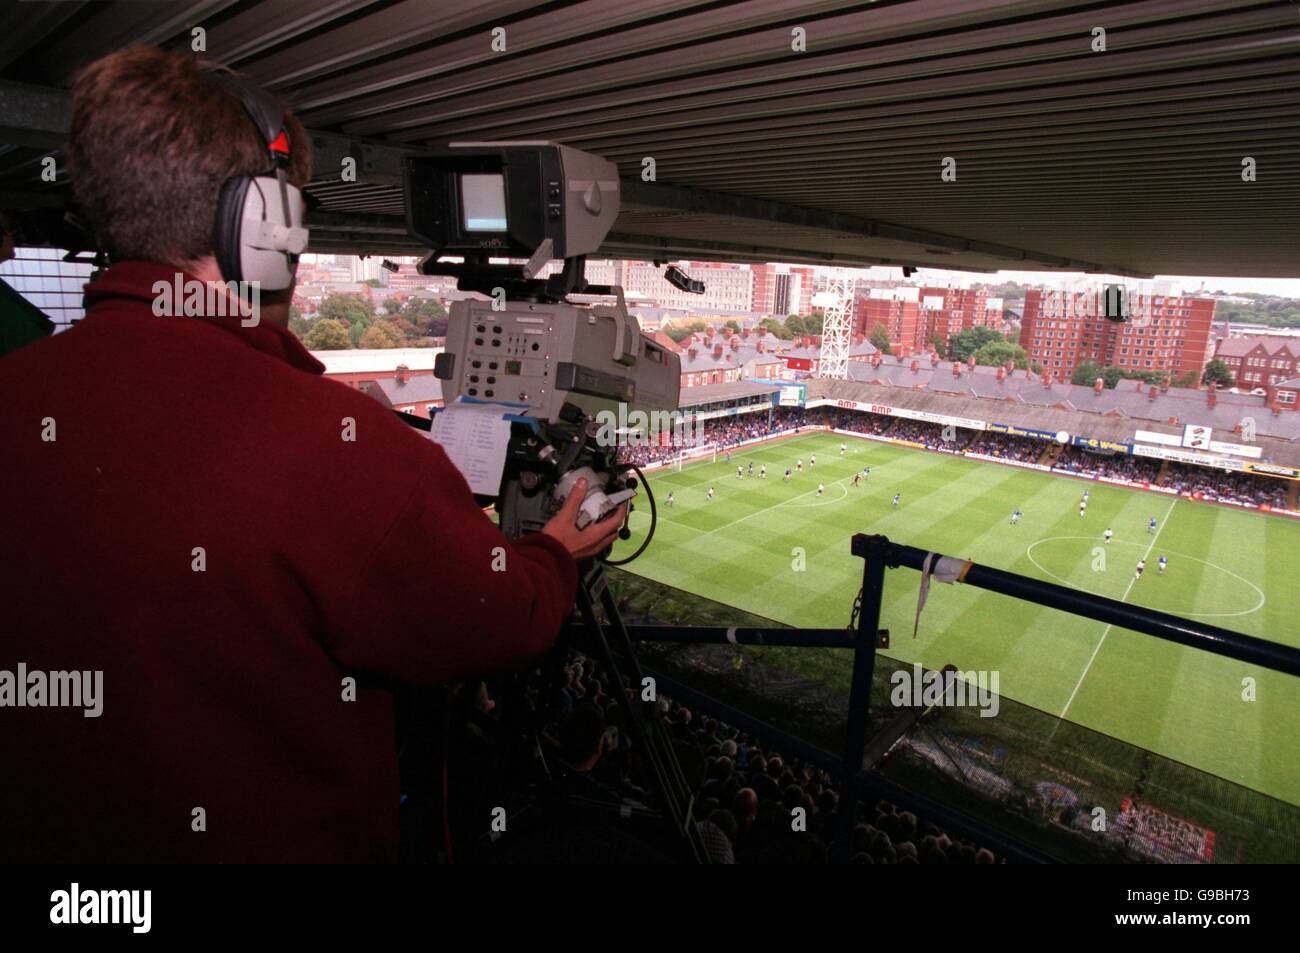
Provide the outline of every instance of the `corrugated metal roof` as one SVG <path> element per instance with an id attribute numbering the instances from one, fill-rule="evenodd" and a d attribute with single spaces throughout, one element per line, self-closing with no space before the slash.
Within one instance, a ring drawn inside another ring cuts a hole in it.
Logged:
<path id="1" fill-rule="evenodd" d="M 679 407 L 683 409 L 720 401 L 767 395 L 778 392 L 780 388 L 779 383 L 765 384 L 748 381 L 737 381 L 683 388 L 680 393 Z"/>
<path id="2" fill-rule="evenodd" d="M 807 397 L 853 400 L 1050 431 L 1058 431 L 1120 442 L 1131 441 L 1138 429 L 1174 435 L 1182 435 L 1182 425 L 1175 427 L 1159 421 L 1089 413 L 1052 406 L 1031 406 L 1015 400 L 997 402 L 948 394 L 891 387 L 872 383 L 818 379 L 808 382 Z M 1300 414 L 1286 411 L 1275 417 L 1263 409 L 1255 418 L 1258 429 L 1255 442 L 1262 450 L 1266 460 L 1287 466 L 1300 467 Z M 1212 416 L 1199 415 L 1186 422 L 1211 423 L 1219 432 L 1218 439 L 1241 443 L 1230 434 L 1237 419 L 1217 421 Z"/>
<path id="3" fill-rule="evenodd" d="M 1287 411 L 1274 415 L 1261 396 L 1216 392 L 1214 408 L 1208 405 L 1208 391 L 1183 388 L 1157 389 L 1153 398 L 1148 384 L 1124 380 L 1114 389 L 1103 388 L 1100 394 L 1090 387 L 1058 382 L 1045 386 L 1042 379 L 1021 369 L 1000 381 L 996 377 L 997 368 L 978 365 L 973 369 L 962 365 L 960 378 L 950 373 L 951 361 L 932 369 L 924 355 L 917 362 L 924 365 L 914 374 L 904 365 L 908 360 L 882 355 L 882 366 L 874 369 L 870 363 L 850 362 L 849 380 L 889 388 L 896 393 L 903 390 L 965 402 L 978 399 L 985 414 L 1019 414 L 996 419 L 1032 426 L 1032 419 L 1043 421 L 1039 426 L 1102 437 L 1110 433 L 1085 429 L 1089 427 L 1112 427 L 1098 418 L 1108 418 L 1130 436 L 1136 425 L 1153 430 L 1173 419 L 1179 422 L 1172 432 L 1181 433 L 1181 425 L 1191 423 L 1210 426 L 1224 434 L 1236 430 L 1246 417 L 1253 420 L 1256 433 L 1288 441 L 1300 441 L 1300 413 Z M 986 405 L 989 400 L 1002 401 L 1008 406 L 990 411 Z M 1073 416 L 1053 424 L 1056 412 Z M 965 416 L 980 416 L 973 411 Z"/>
<path id="4" fill-rule="evenodd" d="M 1300 156 L 1297 9 L 1289 0 L 1068 2 L 1057 0 L 895 0 L 875 3 L 783 0 L 568 0 L 458 4 L 420 0 L 192 0 L 165 4 L 120 2 L 12 5 L 0 46 L 0 202 L 61 202 L 64 189 L 38 181 L 39 159 L 60 142 L 66 123 L 66 90 L 76 69 L 102 54 L 140 41 L 189 50 L 194 28 L 204 28 L 207 53 L 287 96 L 312 131 L 318 157 L 313 249 L 361 251 L 414 250 L 401 217 L 398 150 L 456 139 L 551 138 L 616 160 L 625 178 L 623 210 L 602 252 L 617 257 L 872 262 L 980 269 L 1082 269 L 1134 274 L 1300 276 Z M 359 159 L 360 182 L 341 183 L 336 173 L 345 154 Z M 1257 162 L 1257 181 L 1242 182 L 1243 158 Z M 944 157 L 955 159 L 956 181 L 940 180 Z M 654 158 L 656 182 L 640 180 L 645 159 Z M 1098 29 L 1105 30 L 1105 51 L 1094 51 Z"/>

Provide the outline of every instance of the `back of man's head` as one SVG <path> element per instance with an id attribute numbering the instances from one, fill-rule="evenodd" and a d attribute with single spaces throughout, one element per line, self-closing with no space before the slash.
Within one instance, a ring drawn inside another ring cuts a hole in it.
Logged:
<path id="1" fill-rule="evenodd" d="M 105 56 L 80 71 L 73 85 L 68 157 L 73 189 L 87 221 L 113 260 L 143 260 L 175 265 L 190 264 L 212 254 L 216 212 L 220 188 L 231 176 L 266 172 L 270 164 L 268 149 L 242 102 L 205 72 L 215 66 L 190 56 L 150 47 L 137 47 Z M 310 176 L 310 142 L 300 122 L 286 111 L 285 123 L 290 149 L 289 183 L 302 186 Z"/>

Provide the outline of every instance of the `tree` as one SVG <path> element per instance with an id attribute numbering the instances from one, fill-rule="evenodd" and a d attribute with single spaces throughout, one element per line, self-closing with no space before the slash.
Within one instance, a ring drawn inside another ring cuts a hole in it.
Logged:
<path id="1" fill-rule="evenodd" d="M 999 366 L 1004 365 L 1009 361 L 1014 362 L 1015 367 L 1023 369 L 1028 366 L 1027 354 L 1022 347 L 1004 339 L 997 341 L 991 341 L 980 347 L 974 354 L 975 360 L 977 364 L 988 366 Z"/>
<path id="2" fill-rule="evenodd" d="M 784 340 L 788 340 L 792 339 L 793 335 L 789 329 L 777 319 L 773 318 L 765 318 L 760 322 L 759 327 L 763 330 L 772 334 L 779 339 Z"/>
<path id="3" fill-rule="evenodd" d="M 368 326 L 373 319 L 373 312 L 368 300 L 341 294 L 332 294 L 321 301 L 318 318 L 331 319 L 346 323 L 348 327 L 358 323 Z"/>
<path id="4" fill-rule="evenodd" d="M 740 326 L 735 319 L 729 319 L 724 323 L 723 327 L 729 330 L 734 334 L 739 334 L 741 330 Z"/>
<path id="5" fill-rule="evenodd" d="M 946 359 L 946 347 L 940 335 L 936 332 L 930 337 L 930 342 L 935 353 L 942 359 Z"/>
<path id="6" fill-rule="evenodd" d="M 1201 379 L 1203 384 L 1214 383 L 1221 387 L 1231 387 L 1235 381 L 1232 371 L 1222 359 L 1216 358 L 1206 366 Z"/>
<path id="7" fill-rule="evenodd" d="M 350 342 L 348 332 L 338 320 L 329 318 L 319 319 L 313 321 L 304 343 L 311 350 L 322 350 L 347 349 L 352 346 Z"/>
<path id="8" fill-rule="evenodd" d="M 412 343 L 424 335 L 422 330 L 403 317 L 388 317 L 379 322 L 389 326 L 394 329 L 403 341 Z"/>
<path id="9" fill-rule="evenodd" d="M 428 326 L 433 320 L 446 317 L 447 312 L 438 300 L 431 298 L 411 298 L 400 311 L 400 316 L 417 327 L 423 328 Z M 399 313 L 394 311 L 395 316 Z"/>
<path id="10" fill-rule="evenodd" d="M 785 322 L 785 327 L 790 333 L 792 337 L 800 336 L 809 333 L 805 328 L 804 319 L 797 315 L 789 315 Z"/>
<path id="11" fill-rule="evenodd" d="M 872 329 L 869 336 L 870 343 L 882 354 L 891 354 L 890 336 L 886 327 L 882 324 L 876 324 Z"/>
<path id="12" fill-rule="evenodd" d="M 368 286 L 373 289 L 377 289 L 383 287 L 383 283 L 380 279 L 374 278 L 367 279 L 364 279 L 361 283 Z"/>
<path id="13" fill-rule="evenodd" d="M 805 333 L 811 335 L 823 335 L 825 319 L 825 314 L 824 310 L 813 310 L 810 315 L 803 319 L 803 324 L 805 329 Z"/>
<path id="14" fill-rule="evenodd" d="M 1102 377 L 1102 369 L 1094 361 L 1084 361 L 1075 368 L 1072 378 L 1072 383 L 1081 386 L 1092 386 L 1098 377 Z"/>
<path id="15" fill-rule="evenodd" d="M 291 317 L 288 323 L 288 329 L 302 342 L 305 344 L 313 323 L 300 317 Z"/>
<path id="16" fill-rule="evenodd" d="M 400 332 L 391 322 L 380 320 L 371 325 L 359 339 L 359 348 L 377 348 L 384 349 L 402 347 L 404 340 Z"/>
<path id="17" fill-rule="evenodd" d="M 664 329 L 664 333 L 675 343 L 680 343 L 692 333 L 691 329 L 684 325 L 669 325 Z"/>
<path id="18" fill-rule="evenodd" d="M 1043 370 L 1043 365 L 1037 361 L 1033 361 L 1030 365 L 1030 371 L 1039 376 Z"/>
<path id="19" fill-rule="evenodd" d="M 986 344 L 993 342 L 1003 342 L 1007 340 L 1002 334 L 990 328 L 979 326 L 975 326 L 964 330 L 950 337 L 948 345 L 948 356 L 954 361 L 964 361 Z"/>
<path id="20" fill-rule="evenodd" d="M 1194 369 L 1177 378 L 1172 382 L 1172 386 L 1183 388 L 1197 388 L 1199 381 L 1199 375 Z"/>
<path id="21" fill-rule="evenodd" d="M 403 304 L 400 299 L 393 297 L 386 297 L 382 303 L 382 307 L 389 316 L 398 315 L 403 309 Z"/>

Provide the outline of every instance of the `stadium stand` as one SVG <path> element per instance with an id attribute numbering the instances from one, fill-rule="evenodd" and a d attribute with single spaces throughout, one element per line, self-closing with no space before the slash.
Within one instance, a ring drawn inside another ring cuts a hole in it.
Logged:
<path id="1" fill-rule="evenodd" d="M 816 409 L 769 407 L 767 411 L 704 421 L 701 441 L 695 445 L 627 446 L 620 450 L 620 460 L 639 465 L 664 464 L 702 453 L 727 450 L 758 439 L 795 434 L 811 426 L 885 438 L 939 452 L 974 454 L 1021 464 L 1036 464 L 1048 446 L 1040 439 L 953 426 L 947 434 L 941 424 L 836 408 Z M 1058 474 L 1127 483 L 1140 488 L 1158 485 L 1187 498 L 1289 512 L 1290 503 L 1285 482 L 1269 477 L 1170 462 L 1165 479 L 1159 482 L 1162 460 L 1066 445 L 1050 469 Z"/>

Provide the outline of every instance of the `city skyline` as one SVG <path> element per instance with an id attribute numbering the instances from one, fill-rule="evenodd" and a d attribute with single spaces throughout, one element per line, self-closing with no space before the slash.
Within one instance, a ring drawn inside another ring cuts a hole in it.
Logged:
<path id="1" fill-rule="evenodd" d="M 1193 294 L 1203 285 L 1206 293 L 1223 292 L 1227 294 L 1257 293 L 1300 300 L 1300 279 L 1283 278 L 1170 275 L 1157 275 L 1150 279 L 1134 279 L 1111 275 L 1069 272 L 1001 270 L 987 273 L 940 269 L 920 268 L 904 279 L 901 267 L 888 266 L 846 269 L 857 279 L 871 281 L 895 281 L 905 285 L 928 286 L 945 285 L 968 287 L 978 283 L 991 284 L 1013 281 L 1021 285 L 1051 285 L 1087 281 L 1134 284 L 1164 282 L 1172 286 L 1174 293 Z M 816 277 L 822 277 L 836 270 L 833 266 L 775 262 L 764 262 L 763 267 L 811 269 Z M 308 253 L 302 256 L 304 264 L 312 264 L 323 258 L 353 259 L 359 256 Z M 391 256 L 391 260 L 401 263 L 418 261 L 420 256 Z M 638 259 L 593 259 L 588 264 L 598 261 L 634 261 Z M 726 264 L 746 265 L 752 268 L 756 263 L 735 262 Z M 376 270 L 383 256 L 374 256 Z"/>

